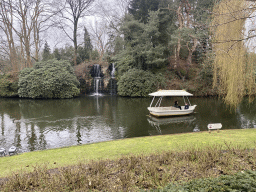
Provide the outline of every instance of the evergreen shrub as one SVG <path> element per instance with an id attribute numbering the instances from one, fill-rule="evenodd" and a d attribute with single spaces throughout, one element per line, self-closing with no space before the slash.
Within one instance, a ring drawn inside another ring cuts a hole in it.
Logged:
<path id="1" fill-rule="evenodd" d="M 167 192 L 174 192 L 181 191 L 179 192 L 196 191 L 214 192 L 225 191 L 238 191 L 236 192 L 245 191 L 256 191 L 256 171 L 252 171 L 248 171 L 240 172 L 234 175 L 224 175 L 217 178 L 212 178 L 196 179 L 186 183 L 180 184 L 170 184 L 163 189 L 156 191 Z"/>
<path id="2" fill-rule="evenodd" d="M 141 70 L 135 69 L 130 69 L 130 70 L 123 74 L 117 84 L 118 86 L 118 95 L 123 96 L 139 97 L 143 97 L 148 96 L 149 93 L 156 91 L 159 87 L 161 85 L 163 85 L 164 79 L 161 75 L 155 75 L 152 73 L 148 71 Z"/>
<path id="3" fill-rule="evenodd" d="M 18 96 L 18 77 L 17 79 L 16 75 L 8 74 L 4 74 L 0 75 L 0 96 L 3 97 L 14 97 Z"/>
<path id="4" fill-rule="evenodd" d="M 27 68 L 23 69 L 20 73 L 19 80 L 19 88 L 18 93 L 20 97 L 31 98 L 71 98 L 75 96 L 78 96 L 80 92 L 78 88 L 79 82 L 75 76 L 74 71 L 72 67 L 68 61 L 52 59 L 52 60 L 43 61 L 35 63 L 33 68 Z"/>

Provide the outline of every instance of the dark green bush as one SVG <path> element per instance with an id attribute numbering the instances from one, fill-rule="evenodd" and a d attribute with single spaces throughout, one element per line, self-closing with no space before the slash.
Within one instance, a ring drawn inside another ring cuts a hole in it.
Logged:
<path id="1" fill-rule="evenodd" d="M 189 182 L 181 184 L 170 184 L 163 189 L 159 190 L 155 190 L 157 191 L 166 192 L 178 192 L 176 191 L 184 192 L 188 192 L 186 191 L 192 192 L 196 191 L 209 192 L 215 192 L 224 191 L 229 192 L 227 191 L 242 192 L 240 191 L 252 192 L 256 191 L 256 171 L 252 171 L 248 171 L 240 172 L 234 175 L 224 175 L 217 178 L 211 178 L 199 179 L 193 180 Z"/>
<path id="2" fill-rule="evenodd" d="M 141 97 L 149 96 L 147 95 L 150 93 L 156 91 L 159 87 L 159 86 L 163 84 L 164 80 L 164 78 L 160 76 L 161 74 L 157 76 L 148 71 L 146 71 L 135 69 L 131 69 L 123 75 L 118 82 L 118 94 L 122 96 Z"/>
<path id="3" fill-rule="evenodd" d="M 4 75 L 0 75 L 0 96 L 3 97 L 14 97 L 18 96 L 18 77 L 17 79 L 16 75 L 8 74 L 2 74 Z"/>
<path id="4" fill-rule="evenodd" d="M 78 87 L 79 83 L 75 75 L 72 67 L 68 61 L 60 60 L 52 59 L 54 60 L 43 61 L 35 63 L 34 68 L 27 68 L 23 69 L 20 73 L 19 80 L 19 88 L 18 93 L 20 97 L 33 98 L 71 98 L 78 95 L 80 91 L 79 91 Z"/>

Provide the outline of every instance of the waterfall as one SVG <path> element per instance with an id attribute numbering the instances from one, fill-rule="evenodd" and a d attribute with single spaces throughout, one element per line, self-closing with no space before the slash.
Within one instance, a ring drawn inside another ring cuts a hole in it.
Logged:
<path id="1" fill-rule="evenodd" d="M 112 64 L 111 77 L 111 78 L 115 78 L 115 75 L 114 77 L 115 73 L 115 66 L 113 62 Z"/>
<path id="2" fill-rule="evenodd" d="M 117 93 L 117 80 L 115 79 L 115 75 L 116 69 L 114 63 L 111 63 L 108 67 L 107 71 L 109 75 L 107 77 L 110 79 L 106 82 L 107 84 L 106 88 L 104 85 L 104 75 L 102 72 L 102 66 L 98 64 L 94 64 L 91 68 L 90 70 L 90 74 L 92 78 L 90 90 L 91 94 L 89 95 L 94 96 L 102 96 L 104 92 L 105 93 L 112 95 L 116 95 Z"/>
<path id="3" fill-rule="evenodd" d="M 94 91 L 93 95 L 102 95 L 100 93 L 102 89 L 102 81 L 101 77 L 95 77 L 94 80 Z"/>
<path id="4" fill-rule="evenodd" d="M 94 77 L 98 78 L 102 77 L 100 76 L 101 74 L 101 69 L 99 64 L 97 64 L 93 65 L 93 67 Z"/>
<path id="5" fill-rule="evenodd" d="M 92 70 L 91 69 L 90 73 L 93 78 L 93 89 L 94 93 L 91 95 L 96 96 L 102 95 L 102 91 L 104 86 L 103 85 L 103 80 L 102 75 L 103 77 L 101 70 L 101 66 L 98 64 L 94 64 Z"/>
<path id="6" fill-rule="evenodd" d="M 115 78 L 115 67 L 114 63 L 113 63 L 109 65 L 110 77 L 111 77 L 108 84 L 109 94 L 112 95 L 116 95 L 117 93 L 117 82 Z"/>
<path id="7" fill-rule="evenodd" d="M 110 95 L 116 95 L 117 93 L 117 83 L 115 78 L 111 78 L 109 81 L 109 91 Z"/>

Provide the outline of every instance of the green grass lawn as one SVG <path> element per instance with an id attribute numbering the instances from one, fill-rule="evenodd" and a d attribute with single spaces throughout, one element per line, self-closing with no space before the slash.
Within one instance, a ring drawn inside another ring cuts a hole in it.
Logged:
<path id="1" fill-rule="evenodd" d="M 0 157 L 0 177 L 10 176 L 13 172 L 17 172 L 22 169 L 24 172 L 32 171 L 34 166 L 46 164 L 48 168 L 54 168 L 77 164 L 86 161 L 102 159 L 114 159 L 130 154 L 143 154 L 145 155 L 155 153 L 159 153 L 162 151 L 169 151 L 167 150 L 178 151 L 194 148 L 202 148 L 215 145 L 223 145 L 223 149 L 227 148 L 228 145 L 246 148 L 255 148 L 256 142 L 256 129 L 242 129 L 238 130 L 226 130 L 207 132 L 187 133 L 183 134 L 165 135 L 145 137 L 134 138 L 119 140 L 98 143 L 62 148 L 40 151 L 30 152 L 8 157 Z"/>

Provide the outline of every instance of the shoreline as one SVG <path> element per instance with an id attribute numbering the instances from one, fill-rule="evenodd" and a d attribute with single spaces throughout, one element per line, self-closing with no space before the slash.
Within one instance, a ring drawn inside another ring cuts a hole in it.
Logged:
<path id="1" fill-rule="evenodd" d="M 239 146 L 247 148 L 255 148 L 256 138 L 256 128 L 250 129 L 229 129 L 217 131 L 211 131 L 210 133 L 207 131 L 187 133 L 180 133 L 168 135 L 163 135 L 139 137 L 115 140 L 82 145 L 59 148 L 50 149 L 39 151 L 28 152 L 12 156 L 8 156 L 0 158 L 0 178 L 8 176 L 15 172 L 19 172 L 21 170 L 24 172 L 29 172 L 33 171 L 33 167 L 37 165 L 47 165 L 49 169 L 58 168 L 77 164 L 81 162 L 87 163 L 93 160 L 116 159 L 126 156 L 143 154 L 144 155 L 159 153 L 166 151 L 185 151 L 192 148 L 198 149 L 202 149 L 208 146 L 221 145 L 225 149 L 227 144 L 233 146 Z"/>

